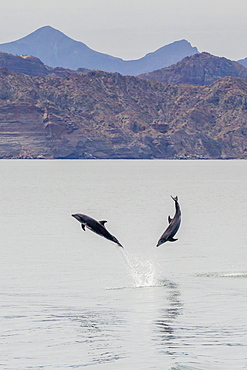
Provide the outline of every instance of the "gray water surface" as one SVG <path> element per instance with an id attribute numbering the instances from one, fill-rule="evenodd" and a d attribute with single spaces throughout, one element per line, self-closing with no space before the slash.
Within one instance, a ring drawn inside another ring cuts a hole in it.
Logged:
<path id="1" fill-rule="evenodd" d="M 9 370 L 32 369 L 74 369 L 88 367 L 94 369 L 161 369 L 177 370 L 210 369 L 230 370 L 247 369 L 247 183 L 247 161 L 241 161 L 71 161 L 1 160 L 0 205 L 1 241 L 0 252 L 1 275 L 0 284 L 0 312 L 1 320 L 0 341 L 0 368 Z M 85 213 L 99 220 L 107 220 L 106 228 L 125 246 L 124 250 L 88 230 L 84 232 L 77 221 L 71 217 L 71 213 Z M 182 213 L 182 223 L 177 235 L 178 241 L 155 247 L 159 238 L 168 224 L 167 217 L 174 215 L 174 203 L 170 196 L 178 195 Z"/>

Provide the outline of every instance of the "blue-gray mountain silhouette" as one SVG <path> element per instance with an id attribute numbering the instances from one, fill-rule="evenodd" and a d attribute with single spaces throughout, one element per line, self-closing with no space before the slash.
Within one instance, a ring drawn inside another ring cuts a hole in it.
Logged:
<path id="1" fill-rule="evenodd" d="M 75 70 L 79 68 L 95 69 L 110 72 L 118 72 L 124 75 L 136 75 L 152 71 L 169 66 L 176 63 L 186 57 L 198 53 L 197 47 L 192 47 L 188 41 L 184 40 L 176 41 L 168 45 L 162 47 L 154 52 L 150 53 L 139 59 L 127 61 L 102 53 L 93 50 L 83 43 L 72 39 L 61 32 L 49 26 L 45 26 L 40 28 L 28 35 L 18 40 L 8 43 L 0 44 L 0 51 L 12 54 L 21 55 L 31 55 L 39 58 L 45 64 L 53 68 L 58 67 L 69 68 Z"/>
<path id="2" fill-rule="evenodd" d="M 247 68 L 247 58 L 243 58 L 245 59 L 241 59 L 237 61 L 237 62 Z"/>

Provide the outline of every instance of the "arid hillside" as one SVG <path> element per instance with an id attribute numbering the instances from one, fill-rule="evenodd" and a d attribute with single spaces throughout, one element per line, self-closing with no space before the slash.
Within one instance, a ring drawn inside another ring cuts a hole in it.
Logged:
<path id="1" fill-rule="evenodd" d="M 139 78 L 146 79 L 173 84 L 193 84 L 203 86 L 212 84 L 215 81 L 221 78 L 228 77 L 247 78 L 247 68 L 237 62 L 228 59 L 223 57 L 218 57 L 205 52 L 199 53 L 187 57 L 175 64 L 155 71 L 140 75 Z"/>
<path id="2" fill-rule="evenodd" d="M 53 74 L 43 77 L 35 77 L 15 73 L 3 67 L 0 71 L 0 158 L 171 158 L 191 159 L 202 158 L 247 158 L 247 80 L 229 77 L 218 80 L 209 86 L 173 85 L 124 76 L 117 73 L 94 71 L 59 77 Z"/>

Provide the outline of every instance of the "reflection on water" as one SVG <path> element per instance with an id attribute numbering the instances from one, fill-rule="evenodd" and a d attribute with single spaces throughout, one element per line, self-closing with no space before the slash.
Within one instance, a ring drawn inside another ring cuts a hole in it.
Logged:
<path id="1" fill-rule="evenodd" d="M 155 340 L 160 351 L 168 355 L 175 355 L 174 347 L 175 349 L 176 335 L 174 326 L 176 320 L 178 316 L 182 314 L 183 303 L 180 298 L 181 294 L 177 284 L 167 279 L 163 281 L 164 286 L 167 287 L 167 301 L 163 303 L 165 307 L 160 309 L 159 318 L 154 321 L 156 327 L 155 332 L 156 335 Z"/>
<path id="2" fill-rule="evenodd" d="M 133 356 L 133 351 L 137 353 L 147 346 L 147 357 L 148 355 L 148 348 L 154 350 L 156 348 L 161 355 L 171 356 L 176 354 L 175 349 L 177 340 L 176 331 L 176 321 L 178 316 L 182 314 L 183 306 L 178 284 L 166 279 L 159 282 L 159 285 L 154 287 L 142 287 L 145 289 L 138 289 L 141 287 L 131 287 L 119 290 L 115 289 L 107 290 L 114 300 L 121 292 L 124 305 L 122 311 L 111 306 L 112 302 L 108 301 L 109 307 L 107 308 L 106 303 L 97 308 L 80 310 L 68 309 L 61 309 L 60 314 L 52 315 L 48 319 L 58 322 L 64 327 L 68 325 L 73 327 L 78 348 L 87 353 L 87 361 L 85 361 L 85 356 L 81 358 L 83 366 L 99 365 L 101 364 L 107 366 L 116 363 L 116 366 L 124 360 L 129 359 Z M 156 306 L 157 298 L 163 297 L 162 305 Z M 150 337 L 144 337 L 141 333 L 146 333 L 150 331 Z M 145 297 L 146 302 L 145 306 L 141 305 Z M 133 324 L 139 321 L 138 327 Z M 139 339 L 136 331 L 137 329 L 139 333 Z M 129 301 L 125 299 L 129 296 Z"/>
<path id="3" fill-rule="evenodd" d="M 64 328 L 68 327 L 68 331 L 65 337 L 62 337 L 60 332 L 60 339 L 51 346 L 55 348 L 65 344 L 68 349 L 71 345 L 76 346 L 76 357 L 80 358 L 80 360 L 77 359 L 77 366 L 88 366 L 100 364 L 114 363 L 116 361 L 126 357 L 123 347 L 121 335 L 122 329 L 125 325 L 125 321 L 116 314 L 114 310 L 103 308 L 98 309 L 76 310 L 72 308 L 49 308 L 49 311 L 60 311 L 59 314 L 46 315 L 43 311 L 43 316 L 40 322 L 42 325 L 46 325 L 46 330 L 50 332 L 59 332 L 62 327 L 64 332 Z"/>
<path id="4" fill-rule="evenodd" d="M 246 280 L 246 228 L 247 180 L 246 161 L 51 161 L 1 161 L 0 201 L 1 244 L 0 317 L 1 324 L 0 341 L 1 354 L 0 367 L 6 370 L 35 369 L 47 369 L 98 368 L 110 370 L 143 369 L 186 370 L 191 369 L 223 370 L 247 369 Z M 108 242 L 89 233 L 85 236 L 75 225 L 70 215 L 76 210 L 111 220 L 111 229 L 128 248 L 124 250 L 111 246 Z M 168 214 L 173 211 L 168 197 L 175 192 L 183 202 L 183 226 L 179 232 L 179 241 L 157 249 L 154 244 Z"/>
<path id="5" fill-rule="evenodd" d="M 125 355 L 119 338 L 121 330 L 124 324 L 124 320 L 117 317 L 115 312 L 108 310 L 91 311 L 89 310 L 72 318 L 73 321 L 80 325 L 77 328 L 78 336 L 77 343 L 85 344 L 87 348 L 90 364 L 96 363 L 98 364 L 112 362 L 125 357 Z"/>

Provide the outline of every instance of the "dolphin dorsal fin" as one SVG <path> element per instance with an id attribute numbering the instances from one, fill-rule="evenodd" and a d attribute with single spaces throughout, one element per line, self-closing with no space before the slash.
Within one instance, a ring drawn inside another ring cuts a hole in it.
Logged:
<path id="1" fill-rule="evenodd" d="M 104 226 L 104 224 L 108 221 L 104 220 L 102 220 L 98 222 L 103 226 Z"/>
<path id="2" fill-rule="evenodd" d="M 171 223 L 172 219 L 169 215 L 168 218 L 168 222 Z"/>

